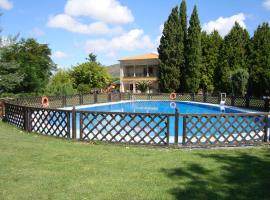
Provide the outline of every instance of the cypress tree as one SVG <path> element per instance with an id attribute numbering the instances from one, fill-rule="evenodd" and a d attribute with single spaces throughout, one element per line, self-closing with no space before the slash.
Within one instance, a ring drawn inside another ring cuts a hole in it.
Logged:
<path id="1" fill-rule="evenodd" d="M 180 86 L 180 66 L 184 63 L 183 48 L 183 36 L 181 27 L 180 22 L 178 6 L 176 6 L 172 11 L 164 25 L 163 34 L 161 38 L 160 43 L 158 50 L 160 62 L 160 84 L 162 92 L 170 92 L 177 91 Z"/>
<path id="2" fill-rule="evenodd" d="M 213 31 L 209 36 L 206 32 L 202 32 L 201 40 L 202 50 L 202 60 L 201 73 L 201 77 L 200 88 L 202 88 L 204 92 L 212 92 L 214 89 L 214 82 L 219 80 L 215 80 L 215 74 L 216 68 L 218 64 L 218 60 L 220 51 L 220 49 L 222 42 L 222 38 L 217 31 Z"/>
<path id="3" fill-rule="evenodd" d="M 186 91 L 185 81 L 186 77 L 186 72 L 185 67 L 187 64 L 187 37 L 188 33 L 187 28 L 187 15 L 186 0 L 182 0 L 180 7 L 180 21 L 183 34 L 183 39 L 184 53 L 183 51 L 184 56 L 184 60 L 183 65 L 179 68 L 181 68 L 181 73 L 180 84 L 181 82 L 180 91 L 182 92 Z"/>
<path id="4" fill-rule="evenodd" d="M 260 96 L 265 95 L 269 95 L 270 85 L 270 28 L 268 23 L 262 23 L 264 24 L 258 26 L 251 41 L 251 47 L 252 47 L 250 59 L 251 59 L 250 66 L 250 74 L 249 89 L 249 93 L 252 95 Z"/>
<path id="5" fill-rule="evenodd" d="M 219 84 L 218 89 L 219 91 L 228 92 L 233 92 L 232 89 L 232 73 L 239 68 L 248 70 L 248 62 L 249 40 L 249 35 L 246 29 L 243 28 L 236 22 L 234 26 L 227 36 L 225 36 L 219 59 L 220 61 L 219 67 L 217 71 L 217 80 L 219 80 Z"/>
<path id="6" fill-rule="evenodd" d="M 200 23 L 197 11 L 197 7 L 195 5 L 190 19 L 188 31 L 188 35 L 187 58 L 186 79 L 186 84 L 187 88 L 186 89 L 190 92 L 197 92 L 199 88 L 200 80 L 201 57 L 201 30 Z"/>

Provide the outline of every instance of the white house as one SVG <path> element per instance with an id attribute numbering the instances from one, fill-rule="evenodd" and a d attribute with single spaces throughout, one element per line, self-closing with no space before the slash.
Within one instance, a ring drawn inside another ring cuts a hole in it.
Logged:
<path id="1" fill-rule="evenodd" d="M 151 81 L 151 87 L 149 91 L 151 93 L 160 91 L 159 90 L 158 78 L 159 74 L 159 63 L 158 54 L 152 53 L 147 53 L 149 54 L 138 55 L 120 59 L 120 92 L 125 92 L 140 93 L 140 91 L 136 89 L 136 83 L 142 81 Z"/>

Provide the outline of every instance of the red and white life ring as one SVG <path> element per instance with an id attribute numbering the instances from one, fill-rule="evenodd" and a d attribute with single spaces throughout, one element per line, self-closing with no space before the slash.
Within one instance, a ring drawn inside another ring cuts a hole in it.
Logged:
<path id="1" fill-rule="evenodd" d="M 41 102 L 41 103 L 43 107 L 43 108 L 47 108 L 49 105 L 49 100 L 47 96 L 43 96 Z"/>
<path id="2" fill-rule="evenodd" d="M 176 92 L 175 94 L 174 92 L 170 94 L 170 100 L 176 100 Z"/>

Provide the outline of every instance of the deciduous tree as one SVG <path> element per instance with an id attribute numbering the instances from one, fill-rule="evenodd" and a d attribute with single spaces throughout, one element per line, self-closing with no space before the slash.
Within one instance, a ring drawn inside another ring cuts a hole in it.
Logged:
<path id="1" fill-rule="evenodd" d="M 70 71 L 62 70 L 58 70 L 53 76 L 49 82 L 48 86 L 47 84 L 46 93 L 48 95 L 72 95 L 76 93 L 76 91 L 77 90 L 73 89 L 71 78 L 69 72 Z"/>
<path id="2" fill-rule="evenodd" d="M 71 76 L 74 87 L 74 88 L 78 89 L 78 92 L 89 92 L 91 89 L 96 88 L 100 88 L 100 89 L 104 88 L 110 83 L 111 79 L 111 78 L 105 67 L 98 63 L 94 61 L 90 61 L 78 65 L 73 67 L 70 72 L 70 76 Z"/>
<path id="3" fill-rule="evenodd" d="M 24 75 L 23 80 L 20 85 L 16 86 L 14 92 L 21 93 L 25 92 L 26 93 L 34 92 L 38 92 L 45 89 L 53 70 L 56 70 L 56 66 L 51 59 L 51 51 L 47 44 L 42 44 L 38 43 L 35 39 L 24 39 L 14 44 L 10 45 L 10 51 L 4 52 L 2 55 L 2 59 L 9 62 L 13 62 L 19 65 L 18 73 Z"/>

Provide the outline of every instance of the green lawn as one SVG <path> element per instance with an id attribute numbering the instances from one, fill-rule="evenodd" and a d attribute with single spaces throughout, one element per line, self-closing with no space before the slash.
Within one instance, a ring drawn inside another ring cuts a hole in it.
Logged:
<path id="1" fill-rule="evenodd" d="M 130 146 L 120 146 L 112 145 L 77 143 L 54 138 L 25 133 L 11 126 L 0 122 L 0 199 L 38 200 L 45 199 L 261 199 L 270 199 L 270 146 L 251 148 L 234 149 L 192 150 L 188 149 L 182 150 L 159 148 L 150 148 Z"/>

